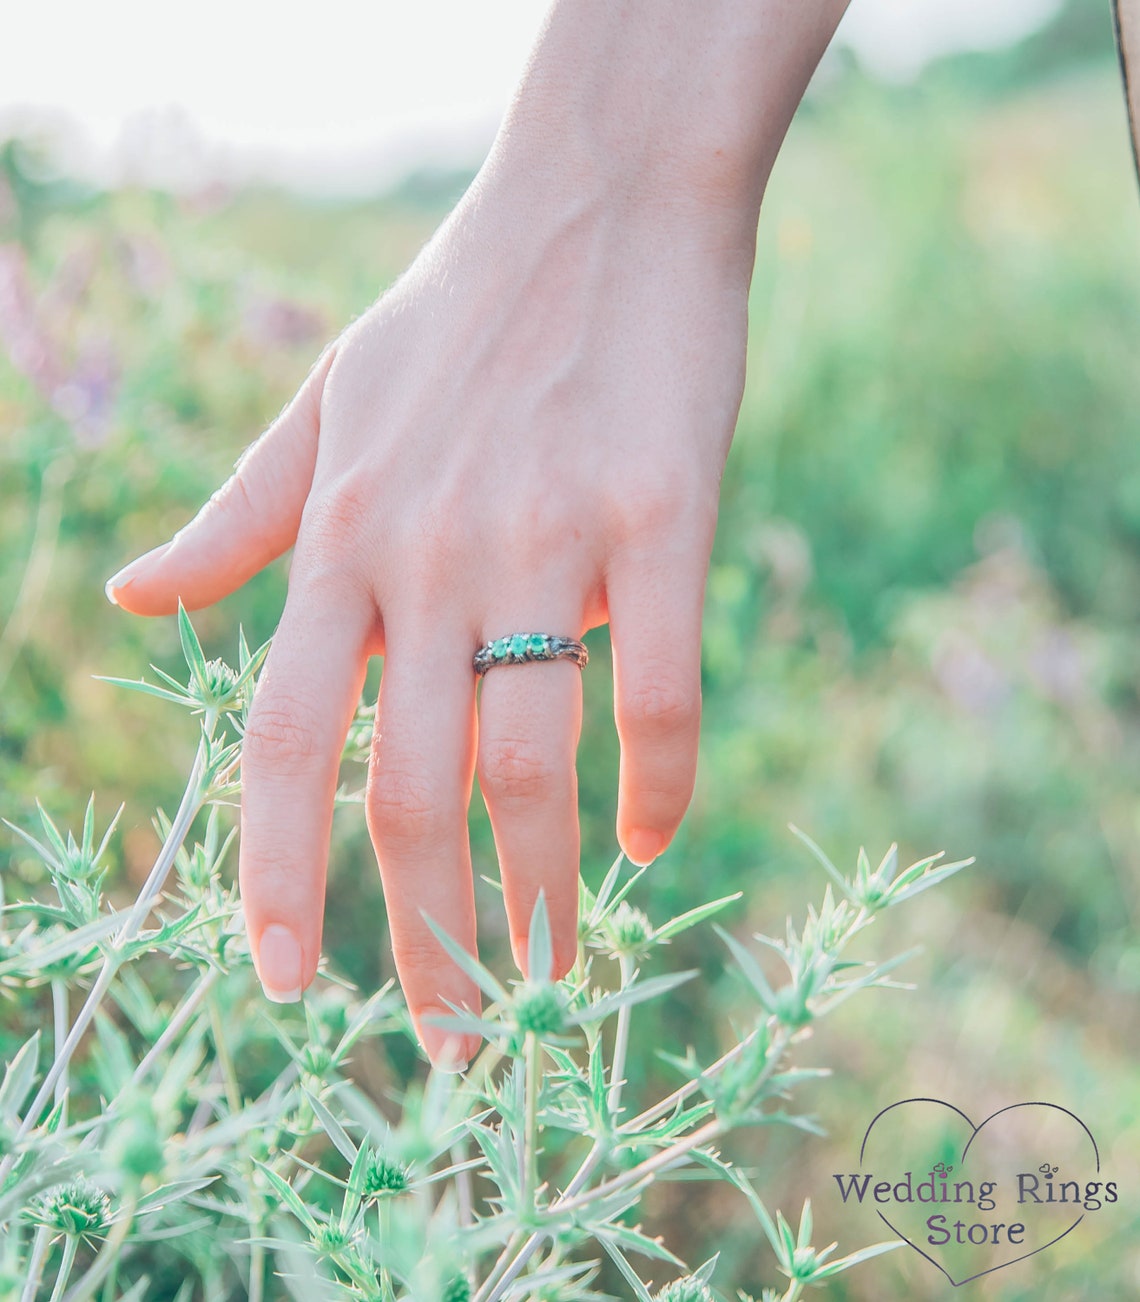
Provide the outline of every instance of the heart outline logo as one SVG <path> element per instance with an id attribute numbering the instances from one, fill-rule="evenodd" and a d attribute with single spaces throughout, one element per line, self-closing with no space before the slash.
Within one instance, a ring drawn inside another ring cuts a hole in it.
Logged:
<path id="1" fill-rule="evenodd" d="M 931 1103 L 945 1108 L 957 1115 L 970 1128 L 970 1135 L 961 1151 L 958 1163 L 963 1163 L 975 1140 L 988 1124 L 1004 1114 L 1023 1108 L 1048 1108 L 1067 1116 L 1083 1130 L 1092 1147 L 1096 1174 L 1100 1172 L 1099 1148 L 1091 1131 L 1081 1118 L 1063 1106 L 1042 1100 L 1037 1100 L 1008 1105 L 992 1113 L 976 1126 L 962 1110 L 942 1099 L 926 1096 L 918 1096 L 895 1102 L 880 1110 L 867 1126 L 860 1149 L 859 1160 L 862 1168 L 871 1132 L 883 1116 L 897 1108 L 914 1103 Z M 957 1281 L 942 1264 L 916 1243 L 900 1231 L 882 1211 L 876 1208 L 876 1214 L 894 1234 L 938 1269 L 953 1287 L 957 1288 L 996 1271 L 1025 1260 L 1053 1246 L 1073 1231 L 1084 1219 L 1084 1211 L 1065 1229 L 1047 1242 L 1019 1256 L 987 1268 Z"/>

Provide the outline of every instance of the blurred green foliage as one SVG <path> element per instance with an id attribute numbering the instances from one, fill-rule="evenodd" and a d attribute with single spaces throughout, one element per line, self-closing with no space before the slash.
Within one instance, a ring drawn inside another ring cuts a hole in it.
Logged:
<path id="1" fill-rule="evenodd" d="M 830 1198 L 832 1171 L 850 1170 L 864 1126 L 879 1108 L 909 1093 L 938 1093 L 978 1115 L 1034 1095 L 1050 1098 L 1083 1114 L 1131 1200 L 1083 1228 L 1081 1239 L 974 1285 L 978 1298 L 1051 1300 L 1079 1296 L 1095 1259 L 1099 1297 L 1133 1297 L 1139 1264 L 1140 1108 L 1132 1050 L 1140 1031 L 1140 219 L 1118 80 L 1089 7 L 1070 5 L 1061 18 L 1091 32 L 1076 66 L 1031 43 L 1001 64 L 952 60 L 915 87 L 882 88 L 848 70 L 823 83 L 793 129 L 766 198 L 754 288 L 749 384 L 728 469 L 707 602 L 702 765 L 695 802 L 676 845 L 652 871 L 662 918 L 708 895 L 746 888 L 748 924 L 767 928 L 804 898 L 804 857 L 783 829 L 794 820 L 845 863 L 864 837 L 874 858 L 896 836 L 908 851 L 978 855 L 981 868 L 942 891 L 918 925 L 926 951 L 908 972 L 924 989 L 909 1001 L 881 993 L 847 1019 L 822 1061 L 843 1061 L 851 1079 L 824 1141 L 766 1134 L 754 1151 L 773 1204 L 811 1196 L 824 1234 L 852 1247 L 881 1233 Z M 153 711 L 92 679 L 179 661 L 174 621 L 140 622 L 108 607 L 101 592 L 107 575 L 184 523 L 297 386 L 323 344 L 407 264 L 441 215 L 429 184 L 375 202 L 335 205 L 258 192 L 88 194 L 51 176 L 30 146 L 7 145 L 0 158 L 0 576 L 0 814 L 25 823 L 34 798 L 73 823 L 93 788 L 104 816 L 126 798 L 120 872 L 131 878 L 153 849 L 153 833 L 131 813 L 170 799 L 187 743 L 155 731 Z M 378 884 L 358 809 L 337 820 L 325 947 L 356 980 L 373 985 L 389 972 Z M 580 763 L 585 871 L 594 875 L 612 858 L 617 758 L 603 634 L 594 633 Z M 746 1286 L 756 1238 L 709 1194 L 662 1184 L 658 1209 L 690 1225 L 693 1259 L 718 1248 Z M 662 1041 L 710 1048 L 736 997 L 719 956 L 678 943 L 675 964 L 704 970 L 703 994 L 675 998 Z M 270 635 L 283 600 L 286 567 L 277 566 L 198 620 L 204 643 L 228 645 L 239 621 L 255 643 Z M 835 1286 L 834 1298 L 936 1298 L 940 1279 L 916 1254 L 898 1252 Z M 487 890 L 480 919 L 491 964 L 509 964 L 498 900 Z M 477 871 L 495 873 L 485 818 L 472 814 Z M 0 866 L 32 874 L 19 846 L 2 841 Z"/>

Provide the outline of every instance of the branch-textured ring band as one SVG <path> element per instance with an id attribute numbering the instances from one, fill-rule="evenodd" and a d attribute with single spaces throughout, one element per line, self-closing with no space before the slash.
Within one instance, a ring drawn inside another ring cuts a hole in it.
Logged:
<path id="1" fill-rule="evenodd" d="M 473 664 L 476 675 L 480 677 L 496 666 L 563 659 L 571 659 L 581 668 L 588 664 L 588 651 L 582 642 L 571 638 L 538 633 L 516 633 L 486 643 L 474 653 Z"/>

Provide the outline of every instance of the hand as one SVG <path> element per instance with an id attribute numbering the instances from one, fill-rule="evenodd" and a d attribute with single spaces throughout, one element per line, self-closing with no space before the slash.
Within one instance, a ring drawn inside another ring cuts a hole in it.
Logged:
<path id="1" fill-rule="evenodd" d="M 137 614 L 157 614 L 214 603 L 294 545 L 287 603 L 255 696 L 244 746 L 240 887 L 258 972 L 271 999 L 297 999 L 318 966 L 330 826 L 341 747 L 362 688 L 368 656 L 385 656 L 366 799 L 368 824 L 381 869 L 396 964 L 419 1034 L 434 1061 L 469 1059 L 477 1042 L 450 1038 L 427 1019 L 450 1003 L 478 1007 L 478 991 L 438 945 L 425 916 L 474 952 L 476 929 L 466 815 L 476 769 L 493 826 L 514 953 L 525 973 L 527 924 L 540 889 L 546 894 L 557 976 L 575 961 L 579 839 L 574 758 L 581 717 L 581 670 L 564 661 L 495 668 L 485 677 L 477 715 L 472 653 L 485 641 L 522 630 L 571 636 L 610 623 L 621 756 L 617 836 L 628 857 L 644 865 L 668 845 L 691 797 L 699 736 L 701 611 L 720 481 L 743 387 L 747 299 L 762 168 L 751 171 L 733 204 L 722 149 L 702 151 L 699 181 L 603 140 L 595 154 L 574 133 L 552 150 L 543 111 L 559 86 L 536 61 L 531 115 L 516 113 L 471 192 L 401 280 L 328 348 L 289 407 L 240 462 L 235 474 L 182 532 L 111 580 L 114 601 Z M 557 68 L 575 68 L 565 49 L 576 9 L 558 6 L 544 45 Z M 729 0 L 723 7 L 756 27 L 754 11 Z M 779 136 L 796 99 L 783 90 Z M 597 25 L 617 23 L 604 6 L 594 6 Z M 652 26 L 662 11 L 640 4 Z"/>
<path id="2" fill-rule="evenodd" d="M 541 240 L 506 195 L 461 209 L 395 287 L 329 348 L 283 415 L 246 454 L 233 477 L 182 532 L 115 582 L 114 597 L 128 611 L 155 614 L 214 603 L 296 542 L 286 607 L 259 685 L 244 745 L 240 891 L 263 982 L 277 998 L 296 998 L 313 977 L 320 952 L 325 870 L 339 756 L 371 655 L 385 655 L 367 797 L 369 826 L 382 872 L 397 965 L 423 1039 L 439 1055 L 444 1042 L 422 1019 L 445 999 L 475 1007 L 478 995 L 428 930 L 424 914 L 473 951 L 475 924 L 466 816 L 475 764 L 494 828 L 514 952 L 525 971 L 525 937 L 538 890 L 546 892 L 559 975 L 575 960 L 579 839 L 574 758 L 581 720 L 581 670 L 566 661 L 494 668 L 484 679 L 477 728 L 472 654 L 484 641 L 519 630 L 572 635 L 610 621 L 621 759 L 618 838 L 631 860 L 646 864 L 666 847 L 692 795 L 698 735 L 701 606 L 722 471 L 741 391 L 747 279 L 689 233 L 601 205 L 549 215 Z"/>

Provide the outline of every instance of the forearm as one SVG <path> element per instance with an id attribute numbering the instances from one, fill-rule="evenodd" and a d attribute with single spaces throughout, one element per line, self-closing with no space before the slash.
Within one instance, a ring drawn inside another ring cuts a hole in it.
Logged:
<path id="1" fill-rule="evenodd" d="M 693 203 L 743 212 L 754 223 L 764 185 L 793 114 L 848 0 L 556 0 L 489 160 L 489 173 L 522 168 L 558 187 L 653 199 L 675 206 Z"/>

